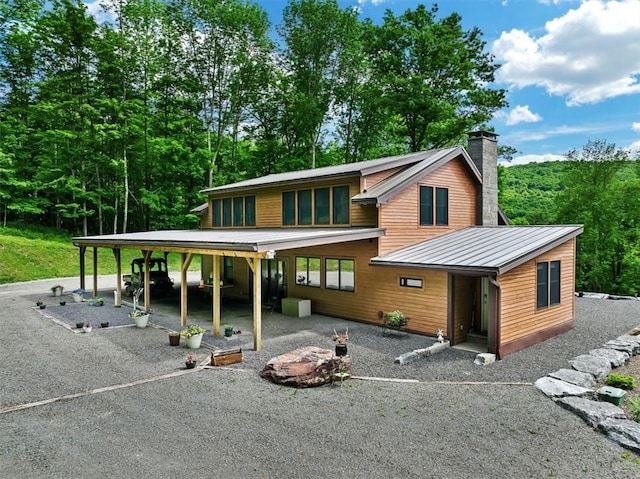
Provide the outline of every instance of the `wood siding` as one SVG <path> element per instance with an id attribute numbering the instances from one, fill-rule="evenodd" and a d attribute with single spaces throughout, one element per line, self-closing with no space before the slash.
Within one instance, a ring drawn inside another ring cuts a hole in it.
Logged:
<path id="1" fill-rule="evenodd" d="M 476 224 L 476 185 L 462 164 L 460 159 L 456 159 L 449 162 L 434 172 L 402 191 L 380 207 L 380 221 L 379 226 L 386 229 L 386 235 L 380 241 L 380 255 L 444 234 Z M 419 226 L 419 186 L 448 187 L 448 226 Z"/>
<path id="2" fill-rule="evenodd" d="M 507 344 L 573 319 L 574 315 L 575 268 L 574 258 L 575 238 L 534 259 L 497 278 L 501 288 L 501 345 Z M 536 303 L 537 288 L 536 277 L 536 266 L 538 262 L 557 260 L 561 261 L 560 304 L 537 310 Z"/>
<path id="3" fill-rule="evenodd" d="M 391 176 L 402 169 L 404 167 L 398 167 L 387 170 L 364 176 L 361 179 L 361 187 L 362 191 L 363 191 L 372 187 L 376 184 Z"/>
<path id="4" fill-rule="evenodd" d="M 394 310 L 400 310 L 410 318 L 408 329 L 417 332 L 433 335 L 440 329 L 447 330 L 447 299 L 448 277 L 446 272 L 369 265 L 369 259 L 377 253 L 376 240 L 351 242 L 338 245 L 319 246 L 279 252 L 277 258 L 287 258 L 289 267 L 288 297 L 311 299 L 312 309 L 314 313 L 368 322 L 375 324 L 383 324 L 378 315 L 379 310 L 385 313 Z M 325 258 L 351 259 L 355 261 L 355 292 L 330 290 L 324 288 L 324 262 Z M 295 285 L 295 256 L 310 257 L 320 257 L 322 261 L 321 288 Z M 418 278 L 423 280 L 423 288 L 411 288 L 398 286 L 400 277 Z"/>

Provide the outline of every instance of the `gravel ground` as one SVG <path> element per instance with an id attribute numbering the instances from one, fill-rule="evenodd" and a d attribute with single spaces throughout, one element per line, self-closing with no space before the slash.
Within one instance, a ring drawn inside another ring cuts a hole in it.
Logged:
<path id="1" fill-rule="evenodd" d="M 72 290 L 78 280 L 53 280 L 0 286 L 4 346 L 0 350 L 0 477 L 15 478 L 184 477 L 245 478 L 404 477 L 487 478 L 491 477 L 640 478 L 639 460 L 529 385 L 538 378 L 567 365 L 568 360 L 638 326 L 640 302 L 577 298 L 577 328 L 487 367 L 473 365 L 475 354 L 451 349 L 408 365 L 394 365 L 393 358 L 405 352 L 430 345 L 432 339 L 410 334 L 383 335 L 380 328 L 321 316 L 297 319 L 266 314 L 263 321 L 263 351 L 253 352 L 249 309 L 223 306 L 223 320 L 242 332 L 229 340 L 204 336 L 213 348 L 243 347 L 245 362 L 228 368 L 184 370 L 185 347 L 169 347 L 165 329 L 180 330 L 178 309 L 168 301 L 154 301 L 153 326 L 140 330 L 130 327 L 126 308 L 113 308 L 112 294 L 102 293 L 106 304 L 102 308 L 82 304 L 59 307 L 55 298 L 45 297 L 47 310 L 35 309 L 34 298 L 57 282 Z M 350 327 L 349 348 L 355 375 L 393 379 L 412 379 L 418 382 L 351 380 L 343 384 L 303 390 L 280 387 L 259 378 L 257 373 L 271 357 L 301 346 L 332 347 L 330 332 Z M 198 297 L 190 300 L 189 321 L 210 328 L 208 306 Z M 90 334 L 79 334 L 72 329 L 78 314 L 97 324 L 107 316 L 114 327 L 96 329 Z M 210 351 L 200 348 L 197 359 L 205 360 Z M 65 328 L 48 317 L 67 324 Z"/>

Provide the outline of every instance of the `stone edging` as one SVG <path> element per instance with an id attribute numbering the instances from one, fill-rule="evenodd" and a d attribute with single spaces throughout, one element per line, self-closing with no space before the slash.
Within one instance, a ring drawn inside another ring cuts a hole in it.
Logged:
<path id="1" fill-rule="evenodd" d="M 623 410 L 611 403 L 598 401 L 597 394 L 592 388 L 607 377 L 613 368 L 625 364 L 632 356 L 640 353 L 640 336 L 624 335 L 604 344 L 602 348 L 592 350 L 573 359 L 570 363 L 573 369 L 561 369 L 537 380 L 533 385 L 561 406 L 578 415 L 591 426 L 597 429 L 622 446 L 635 452 L 640 452 L 640 424 L 627 418 Z"/>

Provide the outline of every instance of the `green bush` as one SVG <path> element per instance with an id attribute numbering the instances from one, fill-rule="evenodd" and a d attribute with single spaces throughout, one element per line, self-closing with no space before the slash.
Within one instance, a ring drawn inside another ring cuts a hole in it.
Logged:
<path id="1" fill-rule="evenodd" d="M 605 381 L 607 385 L 627 390 L 634 390 L 637 388 L 635 378 L 614 373 L 609 375 Z"/>
<path id="2" fill-rule="evenodd" d="M 627 399 L 628 412 L 632 419 L 637 422 L 640 422 L 640 399 L 631 397 Z"/>

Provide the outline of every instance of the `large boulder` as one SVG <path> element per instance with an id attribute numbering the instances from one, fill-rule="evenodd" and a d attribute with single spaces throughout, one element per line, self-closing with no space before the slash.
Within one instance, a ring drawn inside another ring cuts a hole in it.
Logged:
<path id="1" fill-rule="evenodd" d="M 260 373 L 261 377 L 268 379 L 278 384 L 300 388 L 319 386 L 331 382 L 335 373 L 342 371 L 350 374 L 351 368 L 351 360 L 349 356 L 336 357 L 332 350 L 313 347 L 304 347 L 271 359 Z"/>

